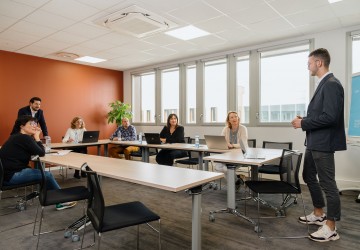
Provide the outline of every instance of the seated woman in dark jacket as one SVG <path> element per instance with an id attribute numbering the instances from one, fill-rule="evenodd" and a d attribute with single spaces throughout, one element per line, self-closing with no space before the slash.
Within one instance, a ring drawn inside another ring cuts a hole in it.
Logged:
<path id="1" fill-rule="evenodd" d="M 0 156 L 4 169 L 4 185 L 14 185 L 24 183 L 24 182 L 41 180 L 42 176 L 39 169 L 33 169 L 28 166 L 30 160 L 33 155 L 45 156 L 45 150 L 40 140 L 41 129 L 37 125 L 36 119 L 31 116 L 21 116 L 15 121 L 14 132 L 0 149 Z M 60 187 L 52 175 L 49 171 L 45 171 L 47 183 L 46 184 L 48 189 L 60 189 Z M 74 206 L 77 202 L 70 202 L 56 205 L 58 210 Z"/>
<path id="2" fill-rule="evenodd" d="M 167 121 L 167 125 L 163 128 L 160 134 L 160 138 L 163 143 L 185 143 L 184 134 L 184 127 L 179 125 L 178 124 L 178 118 L 176 114 L 170 114 L 168 117 Z M 156 158 L 156 162 L 159 164 L 171 166 L 173 165 L 174 159 L 179 158 L 185 157 L 187 156 L 187 152 L 186 151 L 178 150 L 167 149 L 163 149 L 157 154 Z"/>

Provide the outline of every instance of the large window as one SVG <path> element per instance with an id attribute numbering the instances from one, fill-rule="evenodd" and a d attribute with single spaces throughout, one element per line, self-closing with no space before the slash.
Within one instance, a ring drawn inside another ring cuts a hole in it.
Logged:
<path id="1" fill-rule="evenodd" d="M 360 35 L 354 35 L 356 36 L 352 36 L 352 74 L 359 73 L 360 73 L 360 39 Z"/>
<path id="2" fill-rule="evenodd" d="M 250 112 L 249 103 L 250 105 L 249 98 L 249 92 L 250 94 L 249 87 L 249 56 L 239 56 L 236 60 L 236 97 L 237 113 L 238 111 L 240 117 L 241 123 L 249 123 Z"/>
<path id="3" fill-rule="evenodd" d="M 161 72 L 161 121 L 166 124 L 168 116 L 172 113 L 176 113 L 179 117 L 179 68 L 177 67 L 178 68 L 174 68 L 163 70 Z"/>
<path id="4" fill-rule="evenodd" d="M 307 67 L 307 63 L 309 51 L 309 44 L 304 45 L 268 51 L 260 52 L 260 123 L 274 123 L 289 122 L 297 115 L 304 116 L 306 111 L 306 105 L 309 101 L 309 73 Z"/>
<path id="5" fill-rule="evenodd" d="M 226 117 L 228 109 L 227 105 L 228 101 L 227 72 L 227 64 L 226 59 L 221 59 L 219 60 L 209 61 L 205 62 L 204 69 L 204 108 L 203 121 L 206 123 L 223 123 Z"/>
<path id="6" fill-rule="evenodd" d="M 133 119 L 132 117 L 133 122 L 146 123 L 155 123 L 155 72 L 150 72 L 152 73 L 148 73 L 140 75 L 133 75 L 132 88 L 132 103 Z"/>
<path id="7" fill-rule="evenodd" d="M 189 124 L 195 124 L 196 122 L 196 86 L 197 88 L 196 79 L 196 65 L 187 65 L 186 68 L 186 97 L 185 95 L 186 103 L 186 123 Z"/>

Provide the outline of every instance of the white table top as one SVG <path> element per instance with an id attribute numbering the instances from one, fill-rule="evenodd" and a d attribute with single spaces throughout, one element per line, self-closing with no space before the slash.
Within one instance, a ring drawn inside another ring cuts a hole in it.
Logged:
<path id="1" fill-rule="evenodd" d="M 170 191 L 177 192 L 204 184 L 224 177 L 224 174 L 197 170 L 174 167 L 148 163 L 111 158 L 98 156 L 74 153 L 70 153 L 64 156 L 50 155 L 46 155 L 40 158 L 42 162 L 61 165 L 71 167 L 76 169 L 80 169 L 81 165 L 86 162 L 94 171 L 98 172 L 99 175 L 143 185 Z"/>
<path id="2" fill-rule="evenodd" d="M 193 145 L 195 144 L 179 143 L 175 143 L 155 144 L 147 144 L 145 140 L 141 143 L 138 141 L 113 141 L 109 140 L 109 144 L 127 145 L 130 146 L 149 147 L 153 148 L 166 149 L 174 149 L 190 151 L 205 152 L 222 153 L 230 151 L 228 150 L 214 149 L 210 149 L 205 145 L 200 145 L 198 149 Z"/>
<path id="3" fill-rule="evenodd" d="M 108 144 L 110 140 L 105 139 L 103 140 L 98 140 L 98 142 L 86 143 L 71 143 L 73 142 L 67 143 L 60 142 L 58 143 L 51 143 L 51 148 L 55 149 L 58 148 L 69 148 L 73 147 L 88 146 L 94 146 Z"/>
<path id="4" fill-rule="evenodd" d="M 217 154 L 209 156 L 204 157 L 204 160 L 215 161 L 226 163 L 231 163 L 249 165 L 255 165 L 260 166 L 264 164 L 272 161 L 281 157 L 282 151 L 281 149 L 277 149 L 257 148 L 249 148 L 249 153 L 252 153 L 252 151 L 256 150 L 258 154 L 264 155 L 266 159 L 245 159 L 241 149 L 237 149 L 221 154 Z"/>

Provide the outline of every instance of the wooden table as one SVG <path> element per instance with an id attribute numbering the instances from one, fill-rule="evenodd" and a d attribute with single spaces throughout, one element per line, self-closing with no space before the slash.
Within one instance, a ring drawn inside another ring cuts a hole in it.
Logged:
<path id="1" fill-rule="evenodd" d="M 200 169 L 204 170 L 208 170 L 207 165 L 203 163 L 203 158 L 206 153 L 222 153 L 230 151 L 228 150 L 214 149 L 210 149 L 205 145 L 200 145 L 198 149 L 193 145 L 195 144 L 180 143 L 176 143 L 154 144 L 149 144 L 145 141 L 144 140 L 141 144 L 139 141 L 109 141 L 110 144 L 114 144 L 128 146 L 137 146 L 142 148 L 142 161 L 145 162 L 149 162 L 149 148 L 168 149 L 180 150 L 187 151 L 194 151 L 199 153 L 198 160 L 200 168 Z"/>
<path id="2" fill-rule="evenodd" d="M 227 163 L 227 181 L 228 185 L 227 192 L 227 208 L 214 211 L 210 211 L 209 217 L 210 221 L 215 221 L 214 213 L 229 213 L 235 215 L 244 219 L 250 222 L 255 226 L 255 230 L 257 230 L 257 226 L 255 221 L 239 212 L 236 208 L 235 187 L 235 173 L 236 165 L 242 165 L 251 166 L 251 176 L 252 180 L 258 180 L 258 166 L 268 163 L 281 157 L 282 150 L 278 149 L 256 148 L 249 148 L 248 150 L 251 155 L 256 151 L 256 153 L 265 156 L 265 159 L 245 159 L 243 154 L 240 149 L 232 150 L 226 153 L 221 154 L 217 154 L 205 157 L 204 158 L 205 161 L 214 161 L 218 162 Z"/>
<path id="3" fill-rule="evenodd" d="M 104 148 L 104 155 L 107 156 L 108 154 L 108 145 L 110 140 L 106 139 L 102 140 L 98 140 L 98 142 L 88 143 L 62 143 L 64 142 L 57 143 L 51 143 L 51 148 L 54 149 L 62 149 L 67 148 L 71 149 L 73 147 L 80 147 L 97 146 L 97 154 L 100 155 L 101 153 L 101 147 L 103 144 Z"/>
<path id="4" fill-rule="evenodd" d="M 75 153 L 72 152 L 64 156 L 46 155 L 40 158 L 43 163 L 56 164 L 78 169 L 86 162 L 90 167 L 100 175 L 120 180 L 169 191 L 173 192 L 177 192 L 189 189 L 192 199 L 192 249 L 201 250 L 201 202 L 202 186 L 209 182 L 222 178 L 225 174 L 182 168 L 147 163 L 136 161 L 131 161 L 112 158 Z"/>

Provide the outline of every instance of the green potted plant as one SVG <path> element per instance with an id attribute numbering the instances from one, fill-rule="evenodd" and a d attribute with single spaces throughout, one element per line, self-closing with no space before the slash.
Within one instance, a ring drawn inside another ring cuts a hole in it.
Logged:
<path id="1" fill-rule="evenodd" d="M 118 100 L 115 101 L 109 104 L 109 105 L 111 108 L 107 115 L 108 115 L 108 123 L 112 123 L 115 122 L 118 126 L 122 124 L 122 119 L 126 117 L 126 118 L 131 119 L 133 115 L 133 114 L 131 111 L 131 105 L 129 104 L 124 103 Z"/>

